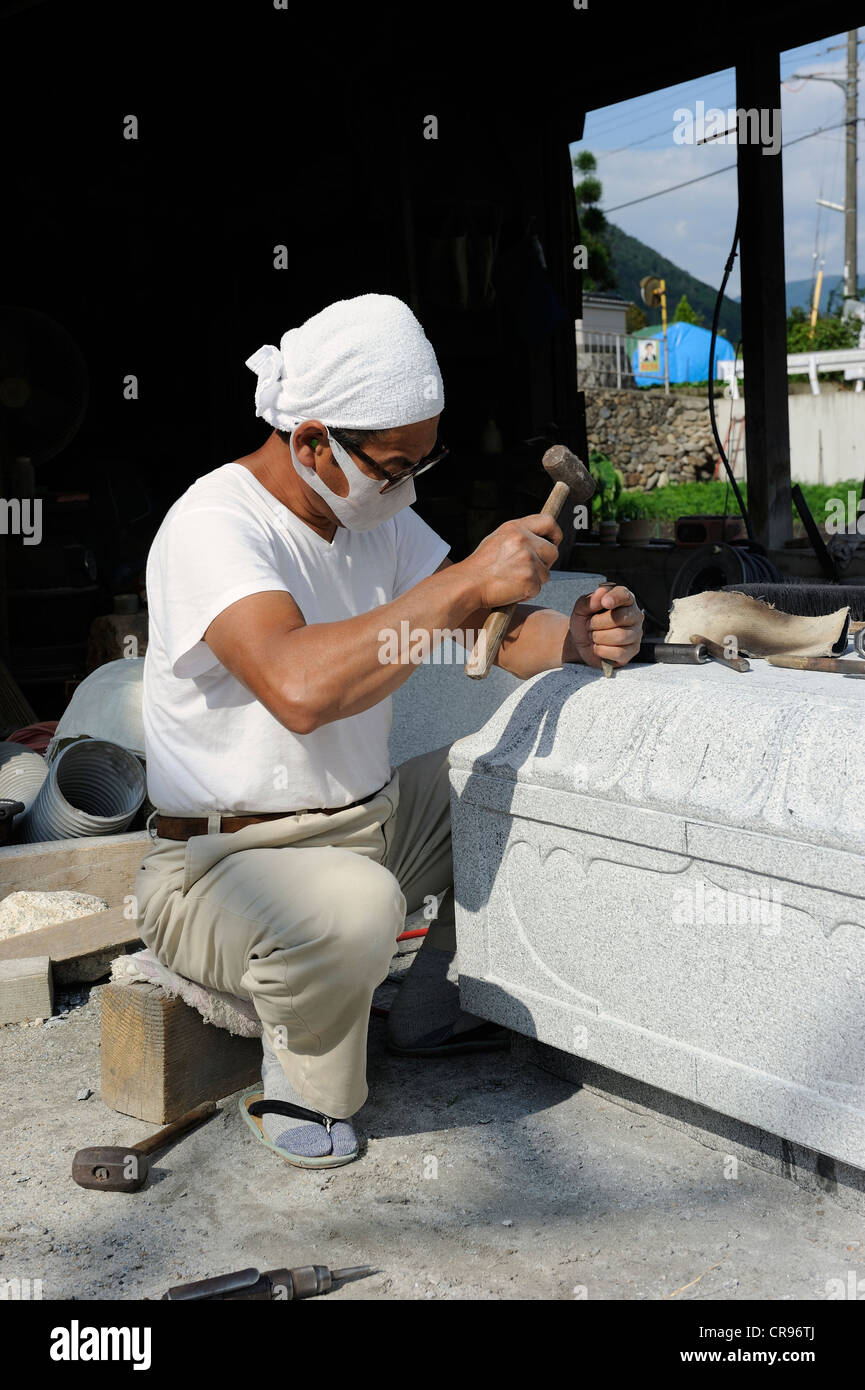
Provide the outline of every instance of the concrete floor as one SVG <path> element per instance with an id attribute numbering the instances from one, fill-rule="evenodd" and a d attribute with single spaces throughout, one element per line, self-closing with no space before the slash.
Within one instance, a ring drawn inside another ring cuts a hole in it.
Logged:
<path id="1" fill-rule="evenodd" d="M 51 1025 L 0 1028 L 0 1122 L 5 1162 L 0 1167 L 0 1279 L 41 1278 L 43 1299 L 135 1299 L 159 1297 L 170 1285 L 248 1266 L 374 1264 L 379 1273 L 329 1295 L 341 1299 L 740 1300 L 827 1299 L 827 1281 L 864 1275 L 865 1218 L 772 1175 L 739 1163 L 737 1178 L 725 1176 L 724 1156 L 687 1136 L 549 1075 L 506 1052 L 437 1062 L 393 1058 L 384 1050 L 385 1021 L 373 1017 L 370 1028 L 370 1097 L 357 1124 L 368 1149 L 357 1163 L 318 1174 L 295 1170 L 255 1142 L 238 1114 L 236 1096 L 223 1101 L 221 1115 L 156 1159 L 148 1188 L 135 1195 L 98 1193 L 77 1188 L 70 1175 L 73 1151 L 88 1144 L 136 1142 L 155 1128 L 108 1110 L 99 1100 L 99 985 L 85 1003 Z M 87 1086 L 95 1093 L 86 1101 L 75 1098 Z"/>

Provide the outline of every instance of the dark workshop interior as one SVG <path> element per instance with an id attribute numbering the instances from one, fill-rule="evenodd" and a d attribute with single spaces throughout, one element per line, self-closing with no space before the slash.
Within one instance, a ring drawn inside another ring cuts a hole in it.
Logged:
<path id="1" fill-rule="evenodd" d="M 561 441 L 586 457 L 585 411 L 577 374 L 573 321 L 580 314 L 580 278 L 572 259 L 578 236 L 568 145 L 581 137 L 585 111 L 733 65 L 746 104 L 775 105 L 778 52 L 856 24 L 855 4 L 764 4 L 732 24 L 668 25 L 672 4 L 652 8 L 653 56 L 642 23 L 625 22 L 619 6 L 547 3 L 509 19 L 479 6 L 345 8 L 246 6 L 213 11 L 156 4 L 133 14 L 103 5 L 13 2 L 0 7 L 5 53 L 18 55 L 3 77 L 3 308 L 0 313 L 0 492 L 43 499 L 43 543 L 0 535 L 0 656 L 37 720 L 58 719 L 78 682 L 103 659 L 91 627 L 123 595 L 140 594 L 149 544 L 169 506 L 197 476 L 258 447 L 269 428 L 255 416 L 248 355 L 334 300 L 372 291 L 399 295 L 416 311 L 440 359 L 447 393 L 442 435 L 452 450 L 447 462 L 419 484 L 417 510 L 450 542 L 457 561 L 506 518 L 536 510 L 548 489 L 538 463 L 541 444 Z M 747 378 L 751 509 L 758 541 L 773 555 L 790 536 L 781 163 L 739 146 L 744 343 L 752 369 Z M 587 561 L 566 529 L 560 567 L 599 568 Z M 124 139 L 124 119 L 137 116 L 138 139 Z M 424 138 L 429 114 L 438 120 L 438 139 Z M 26 721 L 3 709 L 6 731 Z M 641 576 L 621 569 L 639 597 Z M 284 269 L 274 266 L 275 247 L 284 247 Z"/>

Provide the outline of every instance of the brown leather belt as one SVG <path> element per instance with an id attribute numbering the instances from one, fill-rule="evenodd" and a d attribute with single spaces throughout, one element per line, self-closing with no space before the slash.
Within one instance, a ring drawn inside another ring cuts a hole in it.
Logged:
<path id="1" fill-rule="evenodd" d="M 302 808 L 297 811 L 283 811 L 237 815 L 220 814 L 220 833 L 232 833 L 251 825 L 267 821 L 286 818 L 300 814 L 317 814 L 334 815 L 341 811 L 365 804 L 380 794 L 383 787 L 364 797 L 338 808 Z M 156 837 L 166 839 L 184 841 L 194 836 L 208 834 L 208 816 L 191 817 L 167 816 L 156 813 Z"/>

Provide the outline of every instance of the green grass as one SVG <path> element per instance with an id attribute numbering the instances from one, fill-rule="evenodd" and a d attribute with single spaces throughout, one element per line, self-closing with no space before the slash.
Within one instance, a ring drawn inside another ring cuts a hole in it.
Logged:
<path id="1" fill-rule="evenodd" d="M 620 494 L 616 508 L 617 520 L 649 518 L 665 521 L 673 521 L 684 515 L 699 514 L 737 514 L 738 508 L 732 488 L 722 480 L 697 483 L 671 484 L 646 492 L 638 490 L 625 490 Z M 829 498 L 840 498 L 846 502 L 848 490 L 853 490 L 858 500 L 861 494 L 861 483 L 853 479 L 832 484 L 802 484 L 802 492 L 818 524 L 825 522 L 827 515 L 825 503 Z M 747 483 L 738 483 L 746 503 L 747 501 Z M 793 507 L 794 520 L 799 518 Z"/>

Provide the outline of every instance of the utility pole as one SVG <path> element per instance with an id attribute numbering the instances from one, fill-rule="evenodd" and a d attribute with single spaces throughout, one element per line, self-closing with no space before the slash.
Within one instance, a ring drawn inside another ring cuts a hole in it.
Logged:
<path id="1" fill-rule="evenodd" d="M 845 219 L 844 246 L 844 302 L 856 301 L 858 292 L 857 251 L 857 188 L 856 183 L 858 104 L 858 65 L 857 60 L 858 30 L 847 31 L 846 44 L 832 47 L 846 47 L 847 59 L 846 80 L 823 75 L 796 73 L 793 78 L 804 80 L 830 81 L 845 93 L 845 119 L 846 139 L 845 162 L 845 202 L 843 206 L 817 198 L 816 203 L 844 213 Z"/>
<path id="2" fill-rule="evenodd" d="M 858 32 L 855 28 L 847 33 L 846 131 L 845 198 L 845 243 L 844 296 L 845 300 L 858 298 L 857 254 L 857 188 L 856 177 L 857 155 L 857 103 L 858 91 L 857 68 L 857 42 Z"/>

